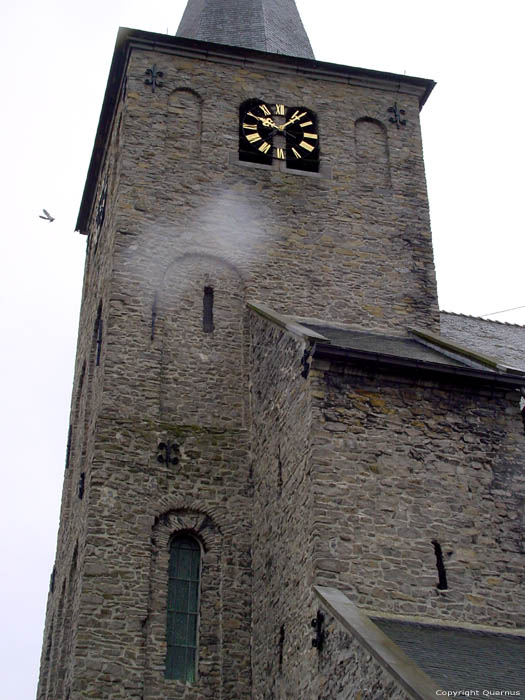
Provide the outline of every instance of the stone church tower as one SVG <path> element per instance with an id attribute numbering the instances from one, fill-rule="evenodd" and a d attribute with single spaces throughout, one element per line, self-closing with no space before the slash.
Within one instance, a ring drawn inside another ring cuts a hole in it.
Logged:
<path id="1" fill-rule="evenodd" d="M 432 90 L 433 81 L 315 61 L 293 0 L 189 0 L 176 37 L 126 29 L 119 31 L 77 226 L 87 237 L 87 254 L 57 553 L 49 591 L 38 700 L 117 699 L 377 698 L 432 697 L 445 683 L 402 643 L 406 636 L 417 649 L 449 648 L 447 631 L 471 659 L 473 634 L 499 636 L 501 666 L 509 679 L 525 602 L 520 582 L 523 546 L 523 437 L 516 396 L 525 372 L 441 337 L 418 113 Z"/>

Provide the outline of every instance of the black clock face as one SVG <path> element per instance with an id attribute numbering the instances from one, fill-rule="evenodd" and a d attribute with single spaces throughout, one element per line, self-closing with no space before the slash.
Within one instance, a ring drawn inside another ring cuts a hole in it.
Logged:
<path id="1" fill-rule="evenodd" d="M 272 104 L 257 100 L 252 100 L 242 105 L 240 115 L 240 143 L 241 159 L 270 164 L 274 158 L 286 162 L 289 168 L 317 171 L 318 167 L 319 153 L 319 142 L 316 117 L 310 110 L 300 107 L 287 107 L 283 104 Z"/>

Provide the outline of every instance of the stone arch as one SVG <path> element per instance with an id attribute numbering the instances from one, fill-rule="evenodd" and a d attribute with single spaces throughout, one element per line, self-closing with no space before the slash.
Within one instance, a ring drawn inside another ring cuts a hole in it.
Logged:
<path id="1" fill-rule="evenodd" d="M 232 535 L 235 530 L 235 524 L 232 520 L 229 511 L 218 504 L 210 504 L 198 499 L 189 500 L 182 496 L 166 495 L 157 500 L 157 513 L 152 521 L 152 529 L 159 520 L 164 519 L 167 514 L 174 512 L 179 514 L 186 513 L 191 517 L 196 517 L 205 516 L 211 518 L 217 530 L 220 535 Z"/>
<path id="2" fill-rule="evenodd" d="M 370 187 L 391 187 L 390 161 L 387 130 L 383 123 L 370 117 L 360 117 L 355 123 L 355 132 L 357 167 L 357 174 L 359 182 L 363 185 Z"/>
<path id="3" fill-rule="evenodd" d="M 168 575 L 170 546 L 173 536 L 189 534 L 201 544 L 201 570 L 199 615 L 198 676 L 194 686 L 197 693 L 204 688 L 211 689 L 214 697 L 220 697 L 222 653 L 222 561 L 223 536 L 214 518 L 206 509 L 189 505 L 160 511 L 152 522 L 148 611 L 144 626 L 146 651 L 145 688 L 145 699 L 171 696 L 175 681 L 164 678 L 164 670 L 167 648 L 166 634 L 167 612 Z"/>
<path id="4" fill-rule="evenodd" d="M 201 95 L 190 88 L 178 87 L 169 94 L 167 102 L 166 152 L 170 163 L 182 158 L 197 157 L 201 152 L 202 122 L 202 109 L 203 101 Z"/>
<path id="5" fill-rule="evenodd" d="M 245 422 L 247 393 L 243 388 L 246 379 L 245 316 L 245 284 L 237 268 L 226 260 L 215 256 L 194 253 L 184 255 L 172 261 L 166 269 L 161 287 L 157 294 L 158 335 L 161 346 L 160 408 L 162 418 L 181 425 L 199 425 L 205 427 L 242 427 Z M 213 292 L 213 320 L 212 329 L 204 324 L 204 304 L 205 290 Z"/>
<path id="6" fill-rule="evenodd" d="M 190 506 L 188 507 L 177 507 L 164 512 L 155 518 L 152 530 L 152 537 L 158 547 L 168 546 L 171 537 L 176 534 L 189 533 L 194 535 L 202 544 L 205 552 L 218 550 L 222 534 L 213 517 L 203 509 Z"/>

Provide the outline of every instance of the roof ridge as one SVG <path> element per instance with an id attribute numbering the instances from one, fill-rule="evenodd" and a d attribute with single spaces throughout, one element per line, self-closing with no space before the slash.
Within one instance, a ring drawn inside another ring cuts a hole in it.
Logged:
<path id="1" fill-rule="evenodd" d="M 264 43 L 265 51 L 268 51 L 269 49 L 268 45 L 269 43 L 267 31 L 267 25 L 266 6 L 263 0 L 259 0 L 260 4 L 264 30 Z"/>
<path id="2" fill-rule="evenodd" d="M 525 328 L 525 324 L 520 324 L 492 319 L 487 319 L 480 316 L 475 316 L 471 314 L 468 314 L 443 310 L 440 310 L 439 314 L 444 314 L 457 316 L 465 318 L 470 318 L 475 320 L 482 321 L 490 323 L 495 323 L 500 325 L 513 326 L 521 328 Z"/>

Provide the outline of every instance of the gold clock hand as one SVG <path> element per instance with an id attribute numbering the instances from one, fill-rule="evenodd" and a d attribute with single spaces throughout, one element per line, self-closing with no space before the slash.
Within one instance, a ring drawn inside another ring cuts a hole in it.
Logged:
<path id="1" fill-rule="evenodd" d="M 252 113 L 253 112 L 248 112 L 248 115 L 253 117 L 259 121 L 266 127 L 279 128 L 270 117 L 261 117 Z"/>
<path id="2" fill-rule="evenodd" d="M 300 119 L 308 113 L 304 112 L 302 114 L 298 114 L 298 112 L 297 112 L 283 125 L 278 127 L 281 131 L 283 130 L 289 125 Z"/>

